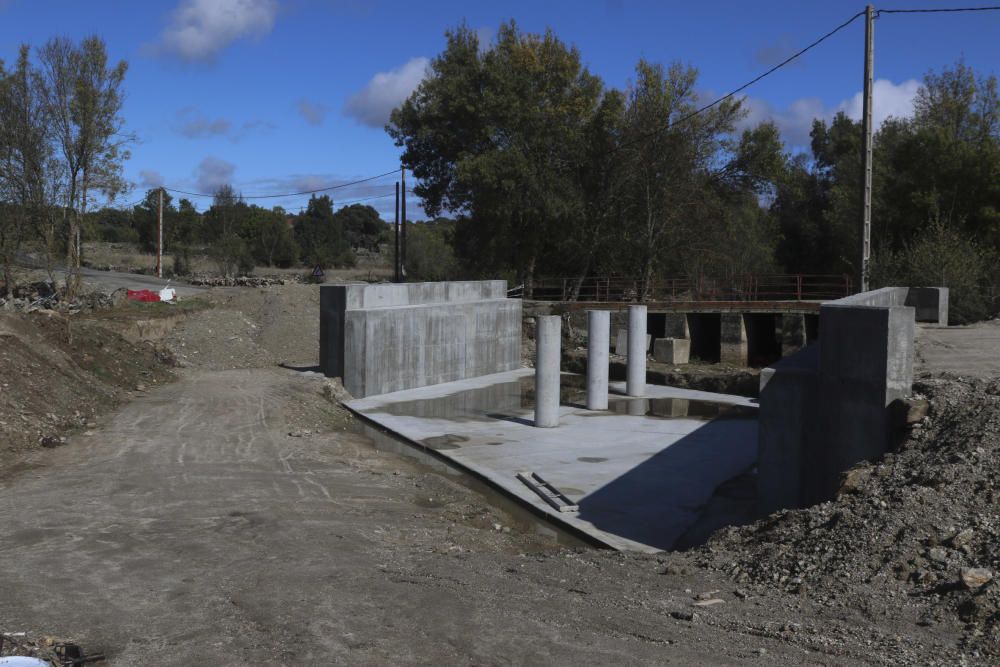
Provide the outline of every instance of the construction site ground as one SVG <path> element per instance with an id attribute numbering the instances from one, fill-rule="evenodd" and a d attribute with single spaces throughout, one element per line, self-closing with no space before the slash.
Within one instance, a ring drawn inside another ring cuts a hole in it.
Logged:
<path id="1" fill-rule="evenodd" d="M 852 471 L 839 498 L 807 510 L 783 512 L 748 526 L 724 529 L 704 546 L 684 553 L 642 554 L 560 547 L 448 476 L 372 446 L 336 401 L 341 394 L 317 373 L 318 289 L 312 285 L 207 290 L 187 312 L 160 303 L 123 319 L 107 311 L 66 316 L 48 312 L 0 314 L 0 630 L 56 636 L 106 654 L 110 665 L 374 664 L 995 664 L 1000 655 L 998 589 L 993 582 L 971 588 L 961 577 L 970 568 L 999 569 L 1000 383 L 936 373 L 920 377 L 916 388 L 930 400 L 930 414 L 885 461 Z"/>

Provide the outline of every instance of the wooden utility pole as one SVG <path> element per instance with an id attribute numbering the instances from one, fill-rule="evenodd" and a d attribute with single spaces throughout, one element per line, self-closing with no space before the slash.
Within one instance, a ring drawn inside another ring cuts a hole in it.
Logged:
<path id="1" fill-rule="evenodd" d="M 157 277 L 162 278 L 162 256 L 163 234 L 163 197 L 164 191 L 161 186 L 158 193 L 158 212 L 157 235 L 157 250 L 156 269 Z"/>
<path id="2" fill-rule="evenodd" d="M 401 167 L 401 187 L 400 210 L 401 236 L 401 253 L 400 266 L 401 280 L 406 281 L 407 237 L 406 230 L 407 226 L 406 219 L 406 195 L 405 172 L 405 167 Z"/>
<path id="3" fill-rule="evenodd" d="M 395 184 L 395 241 L 394 264 L 394 281 L 397 283 L 401 282 L 400 247 L 400 185 L 398 181 Z"/>
<path id="4" fill-rule="evenodd" d="M 862 170 L 862 199 L 861 226 L 859 237 L 859 291 L 863 292 L 869 289 L 871 246 L 872 161 L 873 157 L 872 97 L 873 75 L 874 10 L 872 5 L 867 5 L 865 12 L 865 50 L 862 123 L 863 129 Z"/>

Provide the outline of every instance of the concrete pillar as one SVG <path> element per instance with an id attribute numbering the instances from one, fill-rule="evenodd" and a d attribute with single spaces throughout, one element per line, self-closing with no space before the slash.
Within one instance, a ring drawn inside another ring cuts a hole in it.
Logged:
<path id="1" fill-rule="evenodd" d="M 787 357 L 798 351 L 806 345 L 806 334 L 805 315 L 800 313 L 786 313 L 781 316 L 782 335 L 781 344 L 782 357 Z"/>
<path id="2" fill-rule="evenodd" d="M 645 392 L 646 367 L 647 325 L 647 307 L 643 305 L 629 306 L 628 332 L 628 347 L 626 383 L 626 393 L 630 396 L 642 396 Z"/>
<path id="3" fill-rule="evenodd" d="M 690 339 L 690 329 L 687 317 L 687 313 L 679 312 L 669 312 L 664 314 L 665 322 L 663 338 L 684 339 Z"/>
<path id="4" fill-rule="evenodd" d="M 561 342 L 561 316 L 538 316 L 536 320 L 535 399 L 535 427 L 557 427 L 559 420 Z"/>
<path id="5" fill-rule="evenodd" d="M 609 354 L 610 334 L 610 311 L 602 310 L 589 310 L 588 315 L 588 343 L 586 408 L 590 410 L 606 410 L 608 405 Z"/>
<path id="6" fill-rule="evenodd" d="M 748 366 L 748 339 L 743 313 L 722 313 L 720 319 L 720 362 L 743 367 Z"/>

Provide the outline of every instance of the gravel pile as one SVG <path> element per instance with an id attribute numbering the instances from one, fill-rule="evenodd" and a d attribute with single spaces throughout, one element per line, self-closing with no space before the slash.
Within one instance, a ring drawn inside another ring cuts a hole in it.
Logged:
<path id="1" fill-rule="evenodd" d="M 930 414 L 914 426 L 902 446 L 878 463 L 860 465 L 845 474 L 837 499 L 806 509 L 780 512 L 752 525 L 723 530 L 694 555 L 701 566 L 725 572 L 740 585 L 758 589 L 769 588 L 804 595 L 827 606 L 867 610 L 875 620 L 880 614 L 911 616 L 921 625 L 964 624 L 965 640 L 978 656 L 1000 655 L 1000 553 L 1000 382 L 956 378 L 936 378 L 916 382 L 914 390 L 930 398 Z"/>
<path id="2" fill-rule="evenodd" d="M 278 285 L 297 284 L 302 282 L 301 277 L 297 276 L 291 277 L 248 276 L 230 277 L 207 276 L 193 276 L 187 279 L 188 283 L 195 286 L 224 287 L 238 286 L 243 287 L 266 287 Z"/>

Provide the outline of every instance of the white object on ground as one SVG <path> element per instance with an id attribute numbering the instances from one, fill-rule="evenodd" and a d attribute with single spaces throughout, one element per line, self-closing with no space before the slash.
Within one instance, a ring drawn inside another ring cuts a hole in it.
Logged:
<path id="1" fill-rule="evenodd" d="M 20 656 L 10 656 L 8 657 L 0 657 L 0 666 L 5 667 L 50 667 L 50 663 L 48 661 L 32 657 Z"/>
<path id="2" fill-rule="evenodd" d="M 174 289 L 167 287 L 159 291 L 159 296 L 161 301 L 171 301 L 175 299 L 176 293 Z"/>

